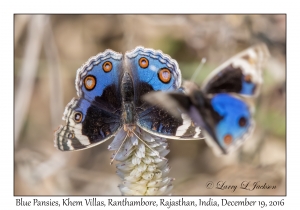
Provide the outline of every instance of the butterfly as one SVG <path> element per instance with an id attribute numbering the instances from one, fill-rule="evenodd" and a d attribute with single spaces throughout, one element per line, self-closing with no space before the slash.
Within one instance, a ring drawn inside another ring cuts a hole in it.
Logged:
<path id="1" fill-rule="evenodd" d="M 201 87 L 191 81 L 186 81 L 182 84 L 186 94 L 180 93 L 166 93 L 160 92 L 154 93 L 150 93 L 144 96 L 144 100 L 155 103 L 166 110 L 174 116 L 179 117 L 177 110 L 178 108 L 184 113 L 188 115 L 196 125 L 202 127 L 207 144 L 211 146 L 216 154 L 227 154 L 236 149 L 243 143 L 252 132 L 254 127 L 253 112 L 254 114 L 254 98 L 258 95 L 263 81 L 262 76 L 262 67 L 266 60 L 269 56 L 269 52 L 265 44 L 258 44 L 243 51 L 231 58 L 211 72 L 209 76 L 204 81 Z"/>
<path id="2" fill-rule="evenodd" d="M 77 92 L 78 98 L 73 98 L 66 107 L 62 118 L 67 122 L 58 128 L 54 135 L 54 144 L 61 151 L 80 150 L 92 147 L 102 143 L 114 136 L 118 135 L 125 139 L 124 133 L 139 135 L 138 130 L 140 129 L 153 135 L 170 139 L 200 139 L 200 128 L 194 125 L 190 118 L 177 110 L 178 114 L 182 114 L 183 117 L 176 118 L 163 109 L 142 100 L 142 96 L 152 91 L 168 91 L 181 92 L 181 73 L 176 61 L 169 56 L 159 51 L 139 46 L 123 55 L 109 49 L 89 59 L 82 67 L 78 69 L 75 84 Z"/>

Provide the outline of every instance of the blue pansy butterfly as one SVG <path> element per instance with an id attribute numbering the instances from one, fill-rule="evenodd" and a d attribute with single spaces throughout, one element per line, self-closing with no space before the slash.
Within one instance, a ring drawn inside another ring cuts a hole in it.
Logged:
<path id="1" fill-rule="evenodd" d="M 78 98 L 73 98 L 70 103 L 66 106 L 62 119 L 66 121 L 66 125 L 59 127 L 55 134 L 55 146 L 60 150 L 64 151 L 85 149 L 100 144 L 114 136 L 118 133 L 133 132 L 136 127 L 156 136 L 172 139 L 200 139 L 200 128 L 194 125 L 190 118 L 178 110 L 177 111 L 182 117 L 176 118 L 163 109 L 142 100 L 142 96 L 152 91 L 175 91 L 180 92 L 181 80 L 181 73 L 179 68 L 177 62 L 161 52 L 141 47 L 137 47 L 132 51 L 125 53 L 125 55 L 109 50 L 99 54 L 89 59 L 82 67 L 78 69 L 75 83 L 77 92 Z"/>
<path id="2" fill-rule="evenodd" d="M 180 117 L 177 112 L 178 108 L 185 113 L 194 121 L 196 125 L 204 129 L 205 138 L 207 143 L 212 146 L 217 154 L 226 154 L 240 146 L 245 139 L 251 134 L 254 126 L 254 122 L 252 115 L 254 110 L 253 103 L 253 98 L 258 95 L 260 87 L 262 83 L 262 78 L 261 73 L 263 65 L 269 55 L 266 45 L 262 44 L 258 44 L 241 52 L 224 63 L 212 72 L 203 83 L 201 88 L 193 82 L 185 81 L 183 85 L 186 94 L 178 93 L 150 93 L 143 97 L 147 101 L 154 103 L 167 110 L 175 117 Z"/>

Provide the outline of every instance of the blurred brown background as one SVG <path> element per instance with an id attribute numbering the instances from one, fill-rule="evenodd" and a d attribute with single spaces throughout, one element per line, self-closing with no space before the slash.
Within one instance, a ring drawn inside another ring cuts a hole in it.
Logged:
<path id="1" fill-rule="evenodd" d="M 253 136 L 235 153 L 224 157 L 216 157 L 204 141 L 168 141 L 171 151 L 167 157 L 171 168 L 170 177 L 175 177 L 173 195 L 285 195 L 286 179 L 286 111 L 286 84 L 285 66 L 286 58 L 286 15 L 280 15 L 32 15 L 14 15 L 15 49 L 14 77 L 15 99 L 15 172 L 14 195 L 120 195 L 117 185 L 122 181 L 115 173 L 115 164 L 109 164 L 112 153 L 107 150 L 110 141 L 90 149 L 77 152 L 59 152 L 53 145 L 53 132 L 60 124 L 65 123 L 61 119 L 66 104 L 76 95 L 75 84 L 76 70 L 89 58 L 108 48 L 123 53 L 140 45 L 150 48 L 159 49 L 178 61 L 184 79 L 189 79 L 204 56 L 207 60 L 197 79 L 199 85 L 209 72 L 236 53 L 256 43 L 263 42 L 268 45 L 271 55 L 263 74 L 264 80 L 262 91 L 256 102 L 256 128 Z M 225 181 L 229 185 L 239 185 L 243 181 L 266 183 L 277 188 L 248 191 L 239 189 L 234 192 L 230 190 L 206 189 L 207 181 Z"/>

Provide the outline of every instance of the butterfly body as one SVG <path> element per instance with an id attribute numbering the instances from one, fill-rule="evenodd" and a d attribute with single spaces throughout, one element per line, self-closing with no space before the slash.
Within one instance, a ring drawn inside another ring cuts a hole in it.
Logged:
<path id="1" fill-rule="evenodd" d="M 175 116 L 179 117 L 175 111 L 178 107 L 194 121 L 196 125 L 203 128 L 203 133 L 206 133 L 205 138 L 208 144 L 213 147 L 217 154 L 226 154 L 238 148 L 247 138 L 253 132 L 254 122 L 252 115 L 254 110 L 252 102 L 254 97 L 258 95 L 260 87 L 262 83 L 262 75 L 261 77 L 262 66 L 268 56 L 268 48 L 264 45 L 256 45 L 238 54 L 230 59 L 212 72 L 203 83 L 201 88 L 196 84 L 189 81 L 185 81 L 182 86 L 186 94 L 172 93 L 150 93 L 143 98 L 148 101 L 155 101 Z"/>
<path id="2" fill-rule="evenodd" d="M 59 127 L 55 134 L 55 146 L 62 151 L 77 150 L 85 149 L 99 144 L 116 135 L 122 130 L 133 133 L 136 126 L 152 134 L 166 138 L 181 139 L 199 139 L 199 129 L 192 124 L 191 120 L 176 118 L 161 108 L 146 102 L 142 100 L 142 96 L 152 91 L 179 91 L 181 84 L 181 73 L 178 67 L 177 62 L 161 52 L 141 47 L 138 47 L 132 51 L 128 52 L 123 55 L 112 50 L 108 50 L 93 57 L 80 68 L 77 70 L 76 86 L 78 99 L 73 99 L 67 106 L 64 113 L 63 120 L 66 120 L 66 125 Z M 184 136 L 185 130 L 189 129 L 189 133 Z M 177 136 L 179 130 L 183 131 Z"/>

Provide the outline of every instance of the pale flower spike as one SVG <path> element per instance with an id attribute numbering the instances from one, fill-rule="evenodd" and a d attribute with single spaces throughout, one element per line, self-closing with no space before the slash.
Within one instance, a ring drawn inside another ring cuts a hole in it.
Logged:
<path id="1" fill-rule="evenodd" d="M 165 157 L 169 152 L 167 145 L 166 139 L 154 136 L 136 127 L 135 131 L 128 131 L 134 134 L 132 136 L 128 134 L 122 141 L 116 136 L 115 138 L 109 147 L 110 150 L 117 150 L 116 154 L 114 154 L 113 160 L 120 161 L 116 166 L 118 176 L 122 178 L 123 182 L 119 186 L 122 195 L 169 195 L 173 187 L 172 182 L 174 179 L 167 177 L 170 170 Z M 120 148 L 116 148 L 118 144 Z M 122 134 L 118 136 L 125 136 Z"/>

